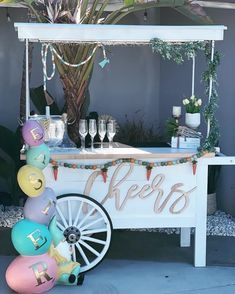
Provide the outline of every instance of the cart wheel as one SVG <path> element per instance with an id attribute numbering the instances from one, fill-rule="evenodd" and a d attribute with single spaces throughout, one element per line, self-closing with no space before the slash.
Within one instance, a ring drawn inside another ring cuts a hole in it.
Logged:
<path id="1" fill-rule="evenodd" d="M 93 268 L 100 263 L 105 256 L 110 246 L 112 229 L 112 222 L 107 212 L 100 203 L 88 196 L 77 194 L 65 194 L 57 197 L 56 214 L 58 227 L 62 230 L 67 241 L 72 247 L 72 260 L 81 263 L 81 272 L 85 272 Z"/>

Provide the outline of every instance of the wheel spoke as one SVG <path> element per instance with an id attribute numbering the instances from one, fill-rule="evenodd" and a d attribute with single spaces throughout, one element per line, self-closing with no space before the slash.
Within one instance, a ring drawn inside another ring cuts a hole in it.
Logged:
<path id="1" fill-rule="evenodd" d="M 74 222 L 73 225 L 75 228 L 77 226 L 78 220 L 81 213 L 82 208 L 83 204 L 83 202 L 81 202 L 79 209 Z"/>
<path id="2" fill-rule="evenodd" d="M 92 214 L 96 209 L 97 208 L 93 208 L 90 210 L 91 211 L 87 213 L 87 214 L 81 221 L 77 226 L 79 228 L 80 228 L 82 224 L 86 221 L 88 217 L 92 215 Z"/>
<path id="3" fill-rule="evenodd" d="M 91 269 L 99 263 L 104 257 L 110 245 L 112 229 L 112 224 L 108 215 L 104 208 L 92 198 L 77 194 L 68 194 L 66 195 L 61 195 L 58 199 L 56 208 L 57 222 L 57 227 L 64 232 L 66 231 L 69 235 L 73 233 L 78 237 L 76 229 L 80 231 L 80 238 L 77 238 L 77 242 L 70 245 L 71 249 L 70 248 L 71 259 L 75 262 L 81 262 L 81 272 L 85 272 Z"/>
<path id="4" fill-rule="evenodd" d="M 90 263 L 83 250 L 81 246 L 79 245 L 81 244 L 76 243 L 75 245 L 80 253 L 83 259 L 87 266 L 88 265 L 90 264 Z"/>
<path id="5" fill-rule="evenodd" d="M 72 218 L 71 207 L 71 203 L 69 199 L 68 201 L 68 216 L 69 226 L 72 226 Z"/>
<path id="6" fill-rule="evenodd" d="M 58 205 L 57 204 L 56 209 L 65 227 L 68 227 L 68 224 L 60 209 Z"/>
<path id="7" fill-rule="evenodd" d="M 66 229 L 62 224 L 57 221 L 57 226 L 63 231 Z"/>
<path id="8" fill-rule="evenodd" d="M 106 241 L 105 241 L 91 237 L 85 236 L 81 236 L 81 239 L 84 240 L 89 241 L 100 244 L 105 245 L 106 243 Z"/>
<path id="9" fill-rule="evenodd" d="M 80 239 L 79 242 L 79 243 L 85 247 L 95 255 L 96 255 L 97 257 L 101 254 L 85 242 L 84 241 Z"/>
<path id="10" fill-rule="evenodd" d="M 82 231 L 82 235 L 91 235 L 97 233 L 107 232 L 107 228 L 105 228 L 107 227 L 103 228 L 91 230 Z"/>
<path id="11" fill-rule="evenodd" d="M 92 222 L 88 224 L 83 227 L 80 228 L 80 231 L 82 231 L 89 227 L 90 227 L 95 224 L 101 221 L 103 221 L 103 217 L 99 217 L 101 218 L 95 220 Z"/>
<path id="12" fill-rule="evenodd" d="M 72 251 L 73 261 L 76 262 L 76 256 L 75 245 L 73 244 L 70 246 L 72 247 Z"/>

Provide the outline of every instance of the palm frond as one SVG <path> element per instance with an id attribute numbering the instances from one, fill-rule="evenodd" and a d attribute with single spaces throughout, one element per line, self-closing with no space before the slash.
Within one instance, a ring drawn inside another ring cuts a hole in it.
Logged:
<path id="1" fill-rule="evenodd" d="M 186 3 L 182 6 L 182 5 L 174 7 L 174 9 L 188 18 L 192 20 L 197 23 L 205 24 L 209 24 L 213 23 L 212 19 L 208 16 L 204 9 L 199 5 L 191 2 L 194 2 L 190 0 L 189 0 L 184 2 Z"/>

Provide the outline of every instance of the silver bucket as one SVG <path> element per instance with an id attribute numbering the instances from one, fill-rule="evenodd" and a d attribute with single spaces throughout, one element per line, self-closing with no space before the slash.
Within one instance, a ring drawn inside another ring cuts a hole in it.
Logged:
<path id="1" fill-rule="evenodd" d="M 62 143 L 65 131 L 65 124 L 60 115 L 52 115 L 48 118 L 44 115 L 35 115 L 30 117 L 30 119 L 35 120 L 37 120 L 44 129 L 45 134 L 44 141 L 49 147 L 57 147 Z"/>

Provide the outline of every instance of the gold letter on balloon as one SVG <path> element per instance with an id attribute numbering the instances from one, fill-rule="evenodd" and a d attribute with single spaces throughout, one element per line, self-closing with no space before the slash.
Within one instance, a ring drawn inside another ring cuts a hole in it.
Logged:
<path id="1" fill-rule="evenodd" d="M 43 246 L 47 241 L 47 238 L 43 238 L 40 234 L 41 233 L 39 229 L 36 229 L 36 230 L 27 236 L 27 238 L 29 238 L 32 242 L 36 249 L 34 250 L 37 250 Z M 38 243 L 40 240 L 44 242 L 40 244 Z M 35 235 L 37 236 L 34 236 Z"/>
<path id="2" fill-rule="evenodd" d="M 48 281 L 52 280 L 52 278 L 48 275 L 47 270 L 48 268 L 46 263 L 44 262 L 39 262 L 35 264 L 34 264 L 28 268 L 32 268 L 33 271 L 37 281 L 37 285 L 35 286 L 39 286 L 45 283 L 47 281 L 42 282 L 42 278 L 43 278 Z M 41 270 L 39 269 L 40 267 L 41 269 Z"/>

